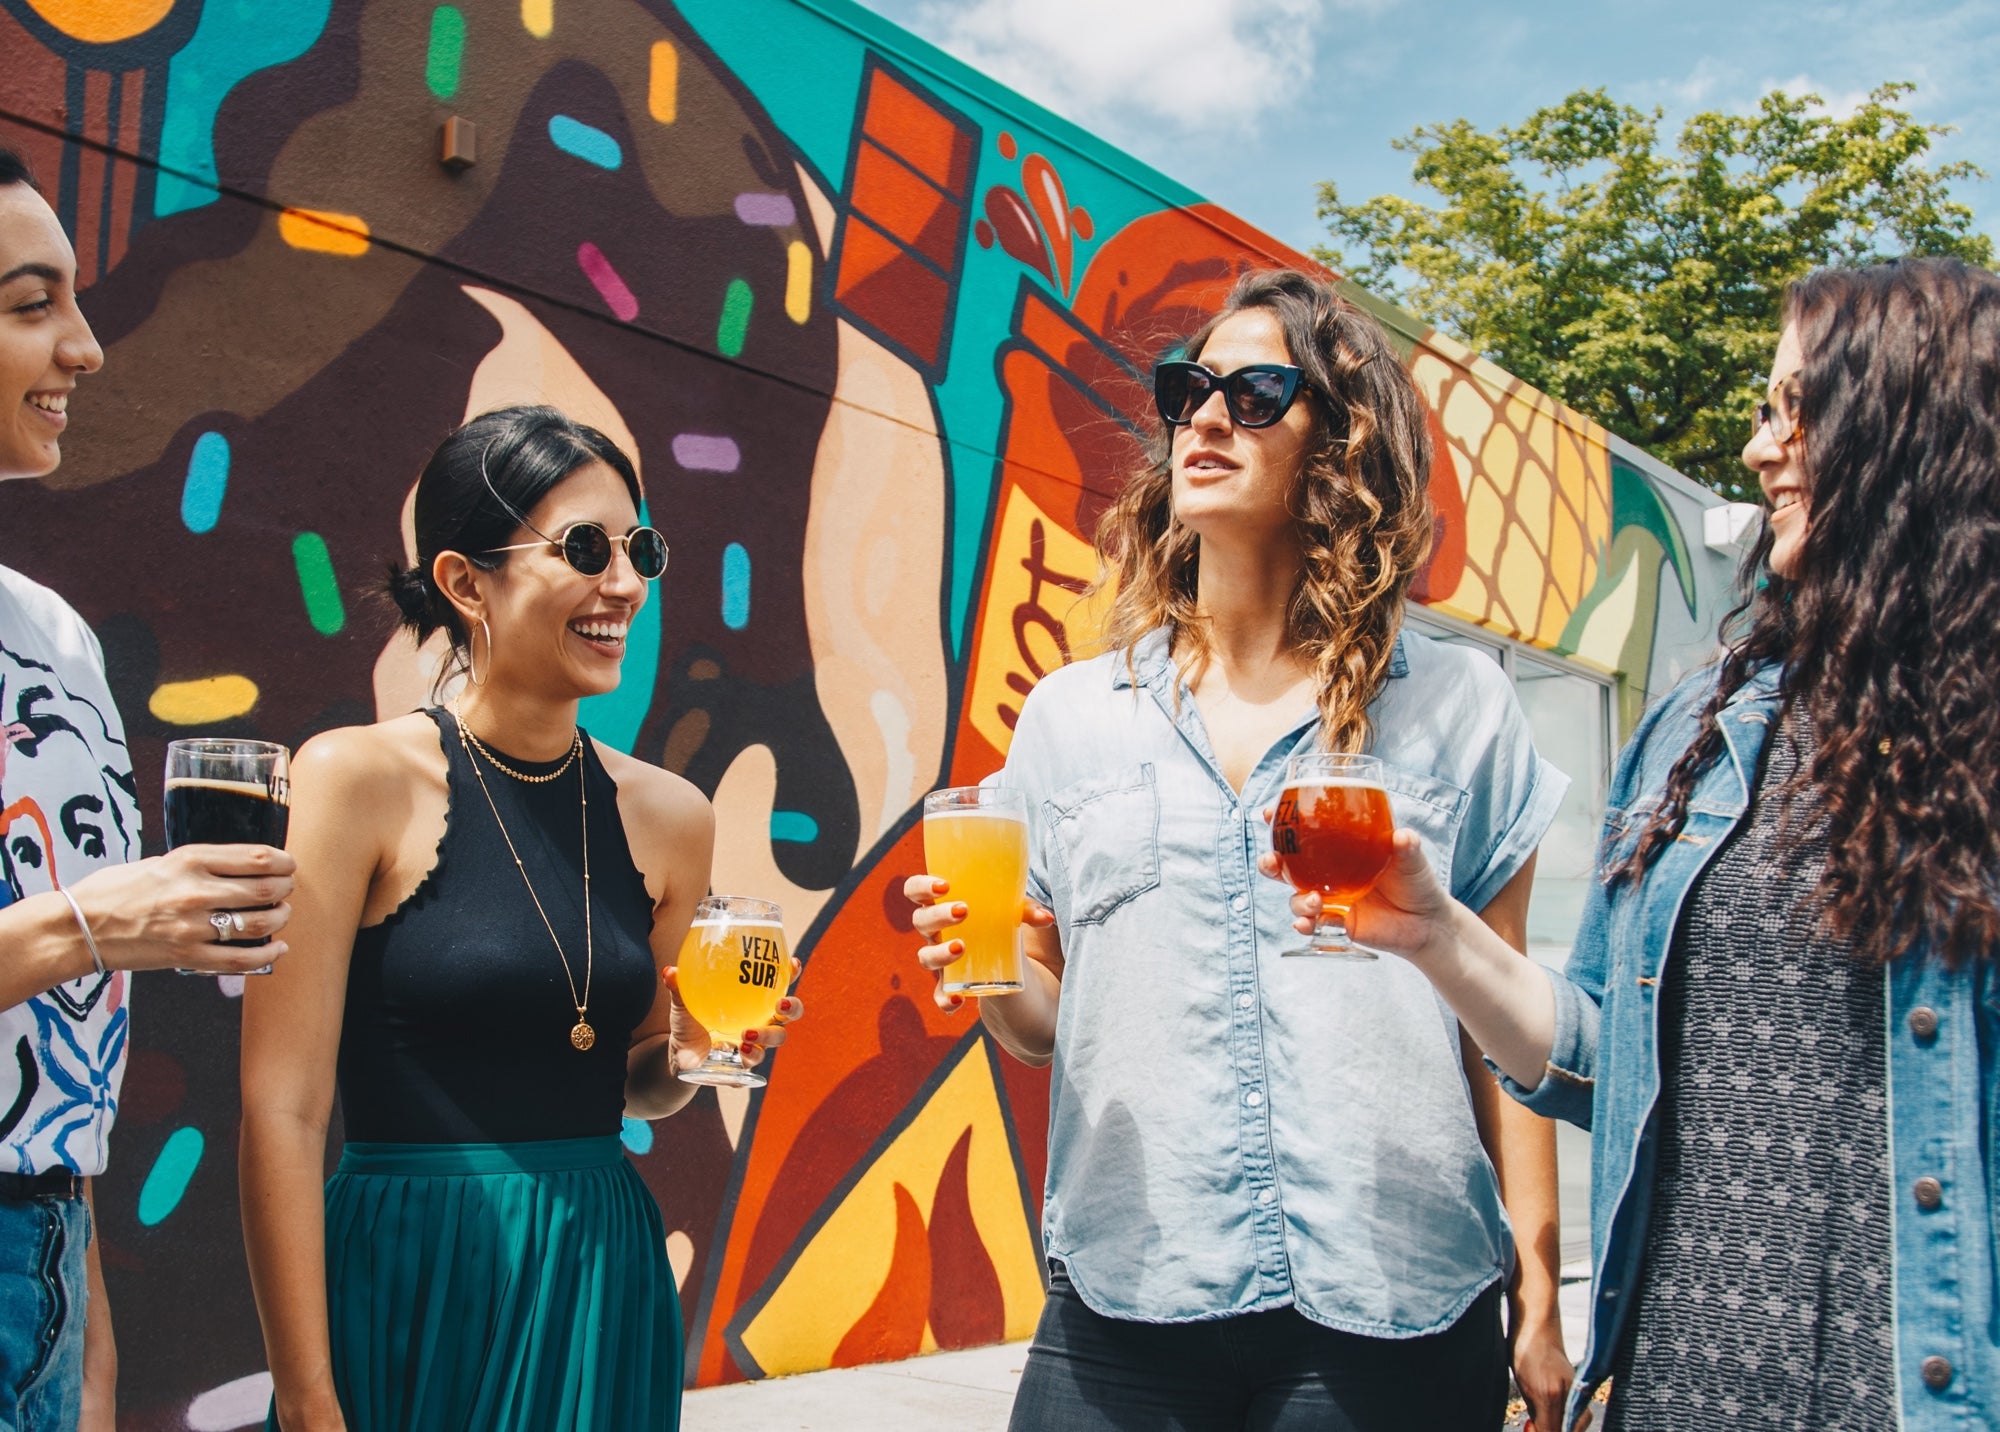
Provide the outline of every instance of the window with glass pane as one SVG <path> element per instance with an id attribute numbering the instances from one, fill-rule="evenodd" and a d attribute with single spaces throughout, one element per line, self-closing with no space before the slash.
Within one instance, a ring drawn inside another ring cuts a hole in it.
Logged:
<path id="1" fill-rule="evenodd" d="M 1514 666 L 1518 699 L 1529 721 L 1538 752 L 1570 777 L 1570 787 L 1540 848 L 1529 919 L 1529 954 L 1541 962 L 1559 966 L 1567 959 L 1593 872 L 1595 850 L 1603 818 L 1609 771 L 1610 688 L 1599 681 L 1518 655 Z"/>

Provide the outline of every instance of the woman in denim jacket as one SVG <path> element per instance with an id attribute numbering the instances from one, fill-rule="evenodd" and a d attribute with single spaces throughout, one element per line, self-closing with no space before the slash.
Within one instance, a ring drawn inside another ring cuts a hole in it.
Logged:
<path id="1" fill-rule="evenodd" d="M 1773 509 L 1746 571 L 1769 576 L 1746 604 L 1748 626 L 1718 666 L 1692 676 L 1643 720 L 1620 761 L 1595 889 L 1566 975 L 1546 977 L 1455 906 L 1408 835 L 1375 897 L 1357 912 L 1356 937 L 1402 954 L 1429 976 L 1525 1104 L 1592 1128 L 1594 1282 L 1590 1342 L 1571 1408 L 1610 1376 L 1610 1428 L 1985 1429 L 2000 1424 L 2000 1173 L 2000 900 L 2000 820 L 2000 667 L 2000 278 L 1948 259 L 1816 271 L 1791 289 L 1768 395 L 1745 453 Z M 1315 902 L 1293 902 L 1302 927 Z"/>
<path id="2" fill-rule="evenodd" d="M 1251 274 L 1155 380 L 1163 428 L 1096 533 L 1116 590 L 1105 654 L 1050 672 L 1025 700 L 999 781 L 1027 794 L 1032 820 L 1027 988 L 980 1004 L 985 1027 L 1009 1053 L 1052 1070 L 1044 1238 L 1052 1284 L 1012 1416 L 1021 1432 L 1172 1428 L 1193 1432 L 1497 1429 L 1503 1416 L 1509 1349 L 1499 1321 L 1503 1296 L 1514 1295 L 1513 1367 L 1552 1427 L 1570 1377 L 1556 1316 L 1553 1128 L 1504 1099 L 1423 977 L 1395 960 L 1358 965 L 1297 957 L 1284 892 L 1255 876 L 1263 820 L 1294 752 L 1367 749 L 1380 759 L 1397 823 L 1416 830 L 1455 894 L 1511 940 L 1522 941 L 1534 854 L 1567 782 L 1537 755 L 1507 677 L 1486 657 L 1400 630 L 1404 597 L 1432 542 L 1430 442 L 1421 397 L 1377 324 L 1303 273 Z M 932 970 L 957 958 L 964 907 L 925 875 L 907 883 Z"/>

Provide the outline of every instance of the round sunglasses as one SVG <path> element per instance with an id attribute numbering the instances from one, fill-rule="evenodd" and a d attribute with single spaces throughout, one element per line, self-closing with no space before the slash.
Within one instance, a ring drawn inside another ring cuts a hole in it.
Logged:
<path id="1" fill-rule="evenodd" d="M 1173 359 L 1157 364 L 1154 373 L 1154 397 L 1160 416 L 1169 426 L 1185 426 L 1219 388 L 1232 421 L 1248 429 L 1272 426 L 1282 418 L 1302 390 L 1311 390 L 1302 369 L 1291 364 L 1250 364 L 1223 376 L 1197 362 Z"/>
<path id="2" fill-rule="evenodd" d="M 586 521 L 574 523 L 565 529 L 560 538 L 549 537 L 530 525 L 541 541 L 493 548 L 480 555 L 486 555 L 551 546 L 556 547 L 566 563 L 581 575 L 592 577 L 601 576 L 609 567 L 614 544 L 623 544 L 634 571 L 643 579 L 653 582 L 663 574 L 668 564 L 669 548 L 664 536 L 651 526 L 638 526 L 621 536 L 611 534 L 601 524 Z"/>

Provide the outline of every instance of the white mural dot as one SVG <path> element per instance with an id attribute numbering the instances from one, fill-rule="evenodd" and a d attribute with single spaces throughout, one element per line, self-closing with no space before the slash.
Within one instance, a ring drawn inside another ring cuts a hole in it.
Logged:
<path id="1" fill-rule="evenodd" d="M 189 1405 L 186 1424 L 191 1432 L 227 1432 L 264 1423 L 271 1402 L 273 1385 L 270 1372 L 262 1371 L 224 1384 L 199 1395 Z"/>

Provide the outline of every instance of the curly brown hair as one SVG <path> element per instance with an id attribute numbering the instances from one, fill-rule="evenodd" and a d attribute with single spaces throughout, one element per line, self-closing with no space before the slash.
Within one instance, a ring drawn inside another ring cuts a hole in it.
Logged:
<path id="1" fill-rule="evenodd" d="M 1818 750 L 1784 803 L 1809 786 L 1821 797 L 1834 837 L 1818 889 L 1829 926 L 1874 960 L 1892 961 L 1922 939 L 1951 966 L 2000 951 L 2000 819 L 2000 667 L 1991 654 L 2000 623 L 2000 277 L 1951 259 L 1914 259 L 1813 272 L 1788 290 L 1784 321 L 1796 326 L 1804 358 L 1798 386 L 1811 519 L 1794 579 L 1766 572 L 1769 530 L 1745 559 L 1746 596 L 1725 625 L 1734 632 L 1694 741 L 1672 768 L 1662 802 L 1612 881 L 1638 878 L 1679 834 L 1696 779 L 1722 755 L 1719 711 L 1753 673 L 1774 663 L 1783 667 L 1781 693 L 1810 719 Z"/>
<path id="2" fill-rule="evenodd" d="M 1428 483 L 1434 452 L 1422 398 L 1377 321 L 1338 296 L 1330 284 L 1296 270 L 1266 270 L 1241 277 L 1218 314 L 1182 345 L 1186 356 L 1196 360 L 1219 323 L 1250 308 L 1272 313 L 1282 329 L 1291 361 L 1303 370 L 1312 395 L 1313 432 L 1287 498 L 1301 556 L 1301 573 L 1286 615 L 1295 649 L 1312 667 L 1324 747 L 1331 751 L 1362 751 L 1371 736 L 1366 710 L 1385 682 L 1409 586 L 1430 552 L 1434 534 Z M 1171 429 L 1156 419 L 1147 435 L 1144 467 L 1131 476 L 1095 530 L 1104 573 L 1095 590 L 1113 591 L 1104 640 L 1132 661 L 1136 642 L 1165 626 L 1176 656 L 1195 681 L 1213 653 L 1208 626 L 1197 602 L 1201 539 L 1176 520 L 1172 506 Z"/>

